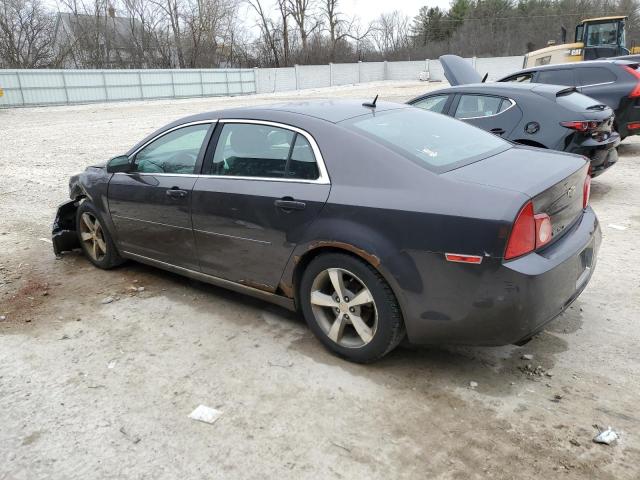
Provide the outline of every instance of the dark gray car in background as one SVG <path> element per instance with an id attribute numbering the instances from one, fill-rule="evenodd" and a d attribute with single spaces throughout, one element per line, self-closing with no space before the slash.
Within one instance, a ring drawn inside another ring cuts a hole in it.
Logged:
<path id="1" fill-rule="evenodd" d="M 70 200 L 59 208 L 53 230 L 55 254 L 80 247 L 95 266 L 108 269 L 130 259 L 249 294 L 301 312 L 315 335 L 332 351 L 356 362 L 370 362 L 388 353 L 407 335 L 410 342 L 492 345 L 524 342 L 576 300 L 592 276 L 600 240 L 599 222 L 588 203 L 590 180 L 587 161 L 578 156 L 514 145 L 463 122 L 404 105 L 381 102 L 374 106 L 354 101 L 322 101 L 228 110 L 199 114 L 179 120 L 156 131 L 123 155 L 70 178 Z"/>
<path id="2" fill-rule="evenodd" d="M 577 92 L 573 87 L 527 83 L 481 83 L 481 77 L 466 60 L 454 55 L 445 55 L 440 58 L 447 79 L 453 87 L 434 91 L 412 99 L 408 103 L 417 107 L 457 118 L 516 143 L 583 155 L 591 160 L 591 176 L 597 176 L 613 165 L 618 159 L 616 147 L 620 144 L 620 135 L 613 130 L 614 116 L 611 108 Z"/>
<path id="3" fill-rule="evenodd" d="M 580 92 L 612 108 L 615 114 L 614 128 L 620 135 L 622 139 L 630 135 L 640 134 L 640 62 L 624 59 L 601 60 L 541 66 L 518 71 L 503 78 L 497 82 L 553 84 L 574 87 Z"/>

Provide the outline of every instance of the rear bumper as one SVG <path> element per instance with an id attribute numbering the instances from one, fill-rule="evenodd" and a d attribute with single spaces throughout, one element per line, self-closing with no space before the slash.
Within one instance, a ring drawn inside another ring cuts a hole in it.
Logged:
<path id="1" fill-rule="evenodd" d="M 434 284 L 420 306 L 410 306 L 407 310 L 421 313 L 406 322 L 409 340 L 415 343 L 428 344 L 443 343 L 477 345 L 502 345 L 520 342 L 540 331 L 548 323 L 564 311 L 580 294 L 589 282 L 594 270 L 601 237 L 599 223 L 592 209 L 588 208 L 578 223 L 560 239 L 541 252 L 529 254 L 517 259 L 505 262 L 499 259 L 485 259 L 481 265 L 443 264 L 435 270 L 448 275 Z"/>
<path id="2" fill-rule="evenodd" d="M 605 142 L 599 142 L 591 138 L 583 140 L 580 144 L 571 150 L 572 153 L 580 154 L 588 158 L 591 164 L 591 175 L 594 177 L 601 174 L 616 163 L 618 159 L 617 147 L 620 143 L 620 135 L 614 131 L 610 138 Z"/>

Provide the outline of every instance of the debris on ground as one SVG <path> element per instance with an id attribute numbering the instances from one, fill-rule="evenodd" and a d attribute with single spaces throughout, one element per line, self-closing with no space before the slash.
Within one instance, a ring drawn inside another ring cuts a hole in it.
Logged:
<path id="1" fill-rule="evenodd" d="M 6 320 L 6 316 L 2 315 L 0 315 L 0 321 L 4 321 Z"/>
<path id="2" fill-rule="evenodd" d="M 140 437 L 136 435 L 132 435 L 127 432 L 123 426 L 119 430 L 125 437 L 132 441 L 132 443 L 136 444 L 140 442 L 141 438 Z"/>
<path id="3" fill-rule="evenodd" d="M 189 414 L 189 418 L 206 423 L 211 424 L 215 423 L 220 416 L 223 415 L 221 411 L 214 408 L 208 407 L 204 405 L 199 405 L 196 409 Z"/>
<path id="4" fill-rule="evenodd" d="M 268 364 L 273 367 L 277 367 L 288 368 L 293 366 L 293 362 L 289 361 L 280 362 L 276 362 L 268 361 Z"/>
<path id="5" fill-rule="evenodd" d="M 562 401 L 563 395 L 557 394 L 556 394 L 551 401 L 557 403 L 559 403 L 561 399 Z"/>
<path id="6" fill-rule="evenodd" d="M 572 438 L 568 441 L 573 445 L 577 447 L 580 447 L 581 445 L 581 443 L 577 440 Z"/>
<path id="7" fill-rule="evenodd" d="M 106 297 L 100 302 L 103 304 L 109 304 L 113 302 L 114 300 L 114 298 L 112 297 Z"/>
<path id="8" fill-rule="evenodd" d="M 478 383 L 474 381 L 470 381 L 469 384 L 469 388 L 474 389 L 478 387 Z"/>
<path id="9" fill-rule="evenodd" d="M 331 441 L 331 444 L 346 451 L 350 453 L 351 451 L 351 449 L 337 442 L 333 441 Z"/>
<path id="10" fill-rule="evenodd" d="M 626 230 L 627 227 L 625 226 L 614 224 L 609 224 L 608 227 L 617 230 L 622 231 Z"/>
<path id="11" fill-rule="evenodd" d="M 523 366 L 519 366 L 518 369 L 523 373 L 529 376 L 541 376 L 539 377 L 546 375 L 546 371 L 543 367 L 539 365 L 534 368 L 531 364 L 527 364 Z"/>
<path id="12" fill-rule="evenodd" d="M 533 355 L 531 354 L 523 354 L 521 357 L 522 360 L 527 360 L 529 361 L 533 360 Z"/>
<path id="13" fill-rule="evenodd" d="M 618 440 L 619 436 L 615 431 L 609 427 L 605 430 L 601 432 L 593 438 L 593 442 L 596 443 L 609 445 Z"/>
<path id="14" fill-rule="evenodd" d="M 109 362 L 107 366 L 108 369 L 112 369 L 116 366 L 117 362 L 116 360 L 113 360 Z"/>

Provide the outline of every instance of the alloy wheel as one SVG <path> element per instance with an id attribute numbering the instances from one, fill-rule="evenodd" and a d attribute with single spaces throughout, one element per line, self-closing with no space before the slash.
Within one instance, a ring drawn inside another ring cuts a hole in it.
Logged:
<path id="1" fill-rule="evenodd" d="M 358 348 L 367 345 L 375 335 L 378 324 L 378 314 L 373 296 L 362 280 L 347 270 L 339 268 L 329 268 L 319 273 L 314 280 L 311 287 L 310 300 L 313 313 L 318 324 L 328 338 L 340 346 L 348 348 Z"/>
<path id="2" fill-rule="evenodd" d="M 95 216 L 88 212 L 84 212 L 81 216 L 80 229 L 80 235 L 85 247 L 85 251 L 96 261 L 101 261 L 107 253 L 107 247 L 103 231 L 103 227 Z"/>

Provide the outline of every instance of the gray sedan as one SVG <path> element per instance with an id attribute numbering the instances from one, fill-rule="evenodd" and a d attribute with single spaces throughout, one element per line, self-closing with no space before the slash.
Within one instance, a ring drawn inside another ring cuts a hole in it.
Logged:
<path id="1" fill-rule="evenodd" d="M 80 247 L 95 266 L 106 269 L 134 260 L 258 297 L 302 313 L 314 333 L 330 351 L 354 361 L 370 362 L 388 353 L 406 336 L 415 343 L 505 344 L 525 342 L 576 299 L 591 278 L 600 241 L 599 223 L 589 204 L 588 162 L 578 156 L 517 146 L 455 119 L 399 104 L 324 101 L 210 112 L 181 119 L 158 130 L 122 155 L 70 178 L 70 201 L 60 206 L 52 232 L 55 254 Z"/>

